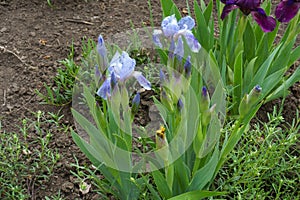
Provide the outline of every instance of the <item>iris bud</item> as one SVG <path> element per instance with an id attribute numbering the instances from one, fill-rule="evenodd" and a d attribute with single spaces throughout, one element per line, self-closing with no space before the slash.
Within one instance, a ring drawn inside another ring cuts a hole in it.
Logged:
<path id="1" fill-rule="evenodd" d="M 202 87 L 202 91 L 201 95 L 202 93 L 200 100 L 200 111 L 203 113 L 207 110 L 209 109 L 210 101 L 210 99 L 208 91 L 206 87 L 204 86 Z"/>
<path id="2" fill-rule="evenodd" d="M 239 106 L 239 113 L 241 117 L 245 116 L 256 103 L 259 98 L 260 94 L 261 94 L 262 88 L 258 85 L 254 87 L 249 94 L 245 94 L 245 95 L 242 100 Z"/>
<path id="3" fill-rule="evenodd" d="M 132 108 L 131 109 L 132 115 L 135 115 L 137 113 L 140 103 L 140 93 L 137 93 L 133 99 L 132 102 Z"/>
<path id="4" fill-rule="evenodd" d="M 111 82 L 110 80 L 111 88 L 113 90 L 117 83 L 116 77 L 114 72 L 112 72 L 111 77 Z"/>
<path id="5" fill-rule="evenodd" d="M 190 77 L 191 73 L 191 64 L 190 59 L 191 61 L 191 56 L 188 56 L 184 65 L 185 77 L 188 78 Z"/>
<path id="6" fill-rule="evenodd" d="M 183 104 L 182 99 L 181 101 L 180 97 L 177 103 L 177 107 L 179 111 L 181 111 L 184 105 Z"/>

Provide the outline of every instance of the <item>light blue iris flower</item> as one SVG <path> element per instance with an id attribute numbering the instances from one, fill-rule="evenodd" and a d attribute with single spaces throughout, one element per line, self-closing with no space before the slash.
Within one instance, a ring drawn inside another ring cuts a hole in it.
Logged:
<path id="1" fill-rule="evenodd" d="M 188 45 L 193 52 L 198 52 L 201 48 L 201 46 L 197 39 L 194 36 L 191 30 L 195 26 L 195 22 L 194 19 L 189 16 L 184 17 L 178 21 L 177 20 L 174 14 L 163 19 L 161 26 L 162 30 L 154 30 L 153 35 L 153 41 L 155 45 L 161 48 L 163 46 L 160 39 L 163 36 L 167 37 L 168 39 L 172 41 L 173 40 L 177 42 L 181 43 L 182 41 L 181 37 L 184 37 Z M 178 49 L 182 47 L 177 47 L 179 53 L 183 51 Z"/>
<path id="2" fill-rule="evenodd" d="M 112 89 L 112 77 L 114 78 L 113 82 L 124 82 L 131 77 L 135 77 L 141 86 L 147 90 L 151 90 L 151 83 L 143 76 L 141 72 L 135 71 L 134 71 L 136 63 L 137 62 L 133 59 L 129 57 L 128 53 L 127 53 L 123 51 L 121 55 L 119 52 L 116 52 L 110 63 L 107 72 L 108 70 L 108 75 L 106 79 L 98 90 L 96 94 L 106 100 L 111 94 Z"/>

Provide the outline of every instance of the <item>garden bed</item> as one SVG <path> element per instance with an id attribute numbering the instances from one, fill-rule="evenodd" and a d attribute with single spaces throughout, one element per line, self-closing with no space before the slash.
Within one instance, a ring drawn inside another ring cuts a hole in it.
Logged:
<path id="1" fill-rule="evenodd" d="M 52 137 L 49 147 L 57 150 L 61 157 L 55 166 L 52 174 L 47 175 L 48 179 L 27 184 L 28 193 L 35 199 L 43 199 L 47 196 L 57 195 L 59 191 L 65 199 L 99 199 L 100 197 L 95 191 L 84 195 L 79 190 L 79 185 L 75 175 L 69 172 L 79 170 L 73 164 L 77 162 L 82 166 L 90 166 L 91 164 L 80 151 L 73 141 L 67 127 L 74 127 L 73 117 L 70 111 L 70 104 L 62 106 L 48 105 L 41 104 L 42 100 L 37 94 L 36 90 L 46 93 L 44 84 L 53 85 L 53 78 L 56 74 L 58 69 L 64 67 L 60 61 L 68 57 L 71 45 L 74 45 L 74 60 L 80 65 L 82 42 L 83 38 L 97 38 L 100 33 L 106 38 L 121 31 L 132 28 L 132 23 L 136 28 L 145 25 L 150 25 L 148 5 L 147 0 L 116 1 L 112 0 L 106 1 L 90 1 L 86 2 L 81 0 L 52 1 L 53 7 L 49 6 L 46 1 L 36 0 L 30 1 L 0 0 L 0 47 L 0 119 L 2 127 L 0 134 L 11 132 L 18 132 L 22 124 L 22 118 L 36 119 L 35 113 L 40 110 L 46 113 L 49 119 L 49 112 L 64 116 L 58 122 L 63 128 L 50 125 L 49 121 L 42 123 L 41 130 L 51 129 Z M 300 104 L 300 86 L 297 82 L 290 90 L 291 94 L 285 99 L 283 107 L 283 115 L 285 122 L 291 124 L 296 117 L 296 112 Z M 267 113 L 273 111 L 275 105 L 280 106 L 282 100 L 277 100 L 263 106 L 257 114 L 258 119 L 267 122 Z M 160 26 L 161 12 L 159 0 L 151 0 L 153 17 L 155 25 Z M 185 1 L 174 1 L 181 10 L 185 11 Z M 34 141 L 36 136 L 34 130 L 28 135 L 29 141 Z M 38 144 L 32 143 L 31 149 L 38 148 Z M 36 179 L 26 178 L 27 181 Z"/>

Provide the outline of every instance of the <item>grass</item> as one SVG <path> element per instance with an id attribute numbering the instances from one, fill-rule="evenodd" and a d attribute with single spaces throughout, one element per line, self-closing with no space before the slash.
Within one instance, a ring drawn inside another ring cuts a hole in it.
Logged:
<path id="1" fill-rule="evenodd" d="M 44 86 L 46 90 L 46 94 L 44 94 L 40 91 L 36 89 L 36 93 L 41 97 L 43 101 L 42 103 L 52 105 L 60 106 L 65 105 L 71 103 L 72 99 L 72 93 L 73 89 L 79 69 L 79 66 L 75 63 L 74 58 L 74 47 L 72 43 L 70 50 L 70 52 L 67 58 L 59 62 L 64 66 L 63 68 L 59 68 L 55 77 L 54 78 L 54 85 L 48 85 L 44 82 Z"/>
<path id="2" fill-rule="evenodd" d="M 214 186 L 217 190 L 228 191 L 228 195 L 223 197 L 227 199 L 300 199 L 300 166 L 299 157 L 300 151 L 298 139 L 299 139 L 300 120 L 298 116 L 290 127 L 282 127 L 284 120 L 280 114 L 274 108 L 274 112 L 268 115 L 269 119 L 269 123 L 256 123 L 248 133 L 244 134 L 241 140 L 230 155 L 230 158 L 219 173 Z"/>
<path id="3" fill-rule="evenodd" d="M 9 200 L 14 199 L 18 200 L 27 199 L 34 196 L 35 190 L 47 182 L 53 174 L 54 167 L 60 158 L 60 154 L 58 154 L 56 150 L 49 147 L 49 144 L 53 136 L 54 127 L 59 128 L 58 121 L 55 120 L 60 118 L 58 117 L 54 118 L 50 116 L 57 116 L 52 113 L 47 116 L 44 112 L 38 111 L 40 112 L 34 113 L 35 117 L 33 121 L 27 118 L 22 120 L 22 125 L 19 132 L 4 132 L 0 125 L 0 155 L 1 159 L 0 164 L 0 198 Z M 41 126 L 47 124 L 53 128 L 45 130 Z"/>

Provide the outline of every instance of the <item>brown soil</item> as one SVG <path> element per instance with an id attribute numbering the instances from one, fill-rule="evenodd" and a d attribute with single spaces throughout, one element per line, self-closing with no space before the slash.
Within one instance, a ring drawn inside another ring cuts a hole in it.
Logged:
<path id="1" fill-rule="evenodd" d="M 21 1 L 17 0 L 0 0 L 0 119 L 2 126 L 2 130 L 7 132 L 18 131 L 22 117 L 32 117 L 32 113 L 39 110 L 57 113 L 61 108 L 64 115 L 62 123 L 73 127 L 74 123 L 70 110 L 70 106 L 59 107 L 40 104 L 41 99 L 35 94 L 35 89 L 43 91 L 43 83 L 51 84 L 58 68 L 63 66 L 58 62 L 68 57 L 70 44 L 74 43 L 76 60 L 80 65 L 81 42 L 84 37 L 97 39 L 98 35 L 102 34 L 106 38 L 118 32 L 128 30 L 132 27 L 131 22 L 137 27 L 141 27 L 145 24 L 149 24 L 149 13 L 147 0 L 106 0 L 90 1 L 76 0 L 52 1 L 54 8 L 49 7 L 46 0 Z M 65 199 L 95 199 L 99 198 L 95 192 L 91 192 L 84 196 L 79 192 L 78 184 L 73 182 L 74 177 L 69 171 L 75 169 L 69 166 L 75 162 L 74 155 L 78 158 L 80 164 L 89 163 L 74 143 L 69 133 L 57 133 L 54 137 L 51 146 L 57 148 L 62 157 L 55 170 L 51 180 L 42 187 L 37 185 L 32 193 L 36 199 L 42 199 L 46 196 L 56 195 L 59 190 Z M 300 89 L 298 83 L 291 89 L 291 93 L 285 102 L 283 114 L 287 122 L 291 122 L 294 117 L 300 101 Z M 161 18 L 161 13 L 159 0 L 151 0 L 155 24 L 159 25 Z M 258 116 L 265 121 L 266 111 L 272 111 L 274 103 L 264 107 Z M 180 9 L 185 8 L 185 1 L 175 1 Z"/>

